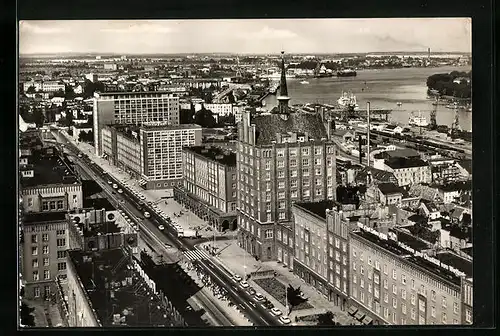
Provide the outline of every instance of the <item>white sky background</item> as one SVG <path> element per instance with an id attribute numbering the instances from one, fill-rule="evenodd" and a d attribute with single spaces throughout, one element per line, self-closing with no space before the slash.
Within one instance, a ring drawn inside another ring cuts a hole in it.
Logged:
<path id="1" fill-rule="evenodd" d="M 130 54 L 216 53 L 247 53 L 251 54 L 274 53 L 284 50 L 288 53 L 339 53 L 404 51 L 426 52 L 428 48 L 436 52 L 472 52 L 471 20 L 467 18 L 406 18 L 402 19 L 295 19 L 207 20 L 103 20 L 81 21 L 21 21 L 19 25 L 19 54 L 56 53 L 107 53 Z"/>

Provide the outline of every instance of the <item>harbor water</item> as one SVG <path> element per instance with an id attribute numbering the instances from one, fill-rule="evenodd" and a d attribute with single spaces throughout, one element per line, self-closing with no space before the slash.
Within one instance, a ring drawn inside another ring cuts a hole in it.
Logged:
<path id="1" fill-rule="evenodd" d="M 288 93 L 291 98 L 290 104 L 298 104 L 315 103 L 335 105 L 343 91 L 353 92 L 361 109 L 365 109 L 366 103 L 370 102 L 372 109 L 393 109 L 388 120 L 401 124 L 407 124 L 411 111 L 418 115 L 420 112 L 429 122 L 434 100 L 427 99 L 427 91 L 426 80 L 430 75 L 438 73 L 448 73 L 452 71 L 470 71 L 472 66 L 464 66 L 460 67 L 412 68 L 370 70 L 359 70 L 356 77 L 348 77 L 312 78 L 306 79 L 310 84 L 301 84 L 302 79 L 287 79 Z M 455 110 L 447 108 L 443 105 L 437 105 L 436 121 L 440 125 L 452 126 L 455 116 Z M 462 109 L 458 111 L 460 125 L 462 129 L 470 131 L 472 127 L 472 113 Z M 270 95 L 264 100 L 266 110 L 277 105 L 276 95 Z M 399 107 L 398 102 L 402 103 Z"/>

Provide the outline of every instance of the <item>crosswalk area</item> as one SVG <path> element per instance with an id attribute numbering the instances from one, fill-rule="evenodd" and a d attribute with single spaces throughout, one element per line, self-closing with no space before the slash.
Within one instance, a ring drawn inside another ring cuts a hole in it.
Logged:
<path id="1" fill-rule="evenodd" d="M 192 250 L 184 252 L 183 253 L 184 257 L 191 261 L 193 260 L 197 260 L 210 259 L 211 257 L 208 253 L 202 250 Z"/>

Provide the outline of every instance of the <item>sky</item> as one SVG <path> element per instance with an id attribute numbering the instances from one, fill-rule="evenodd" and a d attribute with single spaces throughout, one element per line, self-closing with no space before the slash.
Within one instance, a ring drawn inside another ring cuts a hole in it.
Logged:
<path id="1" fill-rule="evenodd" d="M 275 54 L 283 50 L 289 53 L 354 53 L 404 51 L 415 52 L 426 52 L 428 48 L 436 52 L 472 52 L 471 22 L 469 18 L 387 18 L 385 19 L 280 19 L 216 20 L 125 20 L 23 21 L 19 22 L 19 54 L 93 53 L 134 54 L 216 53 L 257 54 Z"/>

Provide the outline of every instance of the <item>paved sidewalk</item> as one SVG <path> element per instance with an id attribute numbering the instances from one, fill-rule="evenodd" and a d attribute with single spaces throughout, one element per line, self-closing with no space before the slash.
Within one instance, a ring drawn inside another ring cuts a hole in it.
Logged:
<path id="1" fill-rule="evenodd" d="M 277 274 L 277 279 L 287 287 L 290 283 L 295 288 L 300 286 L 301 290 L 308 299 L 308 303 L 312 305 L 313 308 L 294 311 L 289 316 L 293 322 L 296 316 L 304 316 L 324 313 L 330 311 L 334 313 L 336 322 L 338 322 L 342 325 L 349 325 L 353 323 L 360 326 L 359 322 L 331 302 L 314 288 L 307 284 L 282 264 L 274 261 L 268 262 L 257 261 L 248 253 L 239 247 L 236 240 L 216 241 L 218 254 L 216 259 L 228 270 L 243 277 L 247 274 L 258 271 L 274 270 Z M 267 293 L 250 278 L 248 281 L 250 285 L 265 296 L 278 308 L 286 315 L 286 307 Z M 197 245 L 202 248 L 206 245 L 214 246 L 214 242 L 209 242 Z M 304 322 L 297 322 L 298 325 L 311 324 Z"/>

